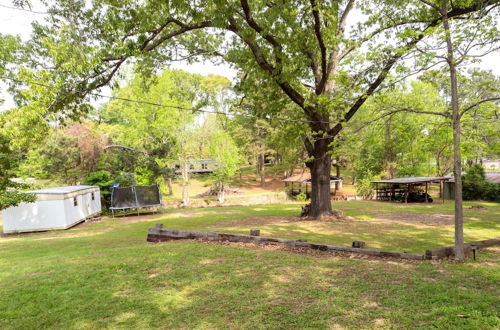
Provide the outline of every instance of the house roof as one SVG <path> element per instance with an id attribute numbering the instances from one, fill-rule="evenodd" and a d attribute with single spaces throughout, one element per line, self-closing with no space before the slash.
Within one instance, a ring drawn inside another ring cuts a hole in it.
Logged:
<path id="1" fill-rule="evenodd" d="M 422 183 L 436 181 L 446 181 L 450 179 L 449 177 L 408 177 L 404 178 L 396 178 L 392 179 L 384 180 L 371 181 L 371 183 L 377 183 L 396 184 L 405 184 Z"/>
<path id="2" fill-rule="evenodd" d="M 309 172 L 304 172 L 304 173 L 291 176 L 283 180 L 283 182 L 310 182 L 311 180 L 311 176 Z M 330 181 L 341 181 L 342 179 L 336 176 L 331 175 L 330 177 Z"/>

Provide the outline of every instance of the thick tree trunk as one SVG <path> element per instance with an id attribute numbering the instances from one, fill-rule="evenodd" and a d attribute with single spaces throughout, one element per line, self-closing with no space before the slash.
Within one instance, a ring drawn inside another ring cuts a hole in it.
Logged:
<path id="1" fill-rule="evenodd" d="M 462 183 L 461 176 L 462 169 L 460 143 L 460 116 L 459 111 L 458 88 L 456 68 L 456 64 L 454 56 L 454 52 L 447 13 L 448 7 L 448 0 L 443 0 L 441 9 L 441 13 L 443 20 L 443 26 L 445 33 L 447 49 L 447 61 L 450 71 L 451 99 L 453 124 L 454 164 L 455 196 L 455 260 L 460 261 L 464 261 L 463 227 Z"/>
<path id="2" fill-rule="evenodd" d="M 319 218 L 332 215 L 330 188 L 331 158 L 331 154 L 329 151 L 329 144 L 332 139 L 319 139 L 315 141 L 314 145 L 309 145 L 308 149 L 313 159 L 312 159 L 306 163 L 311 173 L 311 202 L 308 216 L 312 218 L 319 219 Z"/>

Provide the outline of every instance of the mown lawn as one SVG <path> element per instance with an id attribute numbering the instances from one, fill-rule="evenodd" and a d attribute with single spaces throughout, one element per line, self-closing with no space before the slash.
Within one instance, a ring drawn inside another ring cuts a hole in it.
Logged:
<path id="1" fill-rule="evenodd" d="M 147 228 L 160 221 L 168 228 L 245 232 L 250 228 L 260 228 L 265 235 L 300 238 L 339 245 L 348 244 L 354 239 L 364 239 L 369 246 L 399 251 L 403 250 L 422 253 L 424 249 L 452 244 L 452 226 L 432 222 L 452 213 L 452 204 L 408 205 L 354 201 L 334 204 L 354 219 L 333 223 L 297 222 L 277 222 L 273 220 L 297 214 L 300 204 L 198 209 L 169 210 L 159 215 L 110 219 L 82 225 L 66 231 L 0 237 L 0 328 L 284 328 L 438 328 L 499 329 L 500 283 L 499 249 L 479 253 L 479 261 L 460 264 L 449 262 L 401 262 L 396 260 L 360 259 L 345 257 L 320 258 L 289 253 L 185 241 L 150 245 L 145 242 Z M 480 211 L 466 211 L 466 241 L 499 237 L 500 205 L 480 203 L 488 209 Z"/>

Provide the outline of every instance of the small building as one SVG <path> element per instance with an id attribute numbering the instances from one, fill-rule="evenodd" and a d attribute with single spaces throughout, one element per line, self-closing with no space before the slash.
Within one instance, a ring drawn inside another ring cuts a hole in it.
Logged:
<path id="1" fill-rule="evenodd" d="M 67 186 L 48 189 L 29 191 L 27 193 L 36 195 L 37 199 L 34 203 L 22 203 L 17 206 L 8 208 L 3 211 L 3 233 L 26 232 L 43 231 L 69 228 L 83 221 L 88 218 L 98 215 L 101 211 L 101 203 L 99 186 Z"/>
<path id="2" fill-rule="evenodd" d="M 448 181 L 445 183 L 443 192 L 445 200 L 446 199 L 454 199 L 455 197 L 455 193 L 454 189 L 455 185 L 454 177 L 450 176 Z M 485 179 L 490 182 L 500 184 L 500 172 L 485 172 Z"/>
<path id="3" fill-rule="evenodd" d="M 191 159 L 189 160 L 188 161 L 189 165 L 188 172 L 191 173 L 209 173 L 213 172 L 218 169 L 218 165 L 216 160 L 212 159 Z M 174 167 L 175 169 L 175 173 L 180 174 L 181 172 L 181 165 L 178 161 Z"/>
<path id="4" fill-rule="evenodd" d="M 289 190 L 289 192 L 293 197 L 303 192 L 309 199 L 312 188 L 311 176 L 309 172 L 304 172 L 304 173 L 291 176 L 283 180 L 285 183 L 285 188 Z M 330 192 L 333 196 L 338 191 L 342 189 L 343 185 L 343 181 L 341 177 L 330 175 Z"/>
<path id="5" fill-rule="evenodd" d="M 404 202 L 415 201 L 429 202 L 432 201 L 428 193 L 429 184 L 438 183 L 440 187 L 440 196 L 443 196 L 443 182 L 448 181 L 450 177 L 408 177 L 406 178 L 398 178 L 385 180 L 371 181 L 371 183 L 375 185 L 375 199 L 382 201 L 400 201 Z"/>

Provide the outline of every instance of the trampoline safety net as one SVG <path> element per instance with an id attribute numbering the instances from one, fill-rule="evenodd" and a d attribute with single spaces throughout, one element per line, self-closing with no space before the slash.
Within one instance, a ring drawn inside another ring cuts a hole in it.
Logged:
<path id="1" fill-rule="evenodd" d="M 110 210 L 118 210 L 161 206 L 161 194 L 158 185 L 152 185 L 148 186 L 137 186 L 119 187 L 115 187 L 112 189 Z"/>

